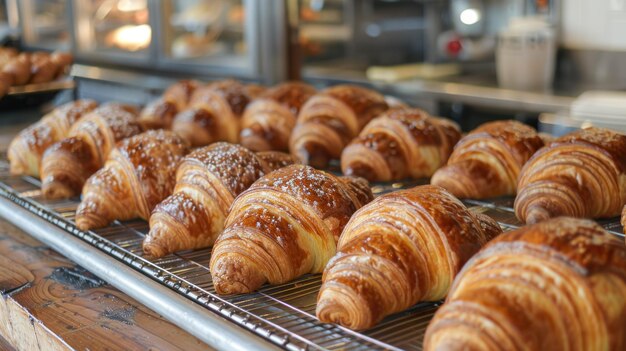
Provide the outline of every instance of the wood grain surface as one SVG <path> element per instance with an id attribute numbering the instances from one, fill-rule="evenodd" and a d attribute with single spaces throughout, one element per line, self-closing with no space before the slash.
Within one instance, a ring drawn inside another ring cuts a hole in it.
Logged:
<path id="1" fill-rule="evenodd" d="M 0 302 L 0 336 L 17 350 L 141 350 L 211 350 L 208 346 L 85 270 L 43 245 L 20 230 L 0 219 L 0 291 L 2 295 Z"/>

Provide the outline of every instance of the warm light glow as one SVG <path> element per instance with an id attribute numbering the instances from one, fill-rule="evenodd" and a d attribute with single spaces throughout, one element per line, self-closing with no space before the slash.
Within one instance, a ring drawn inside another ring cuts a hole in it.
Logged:
<path id="1" fill-rule="evenodd" d="M 111 40 L 114 45 L 130 51 L 135 51 L 147 48 L 151 40 L 151 27 L 146 24 L 141 25 L 126 25 L 119 28 L 111 33 L 112 36 Z"/>
<path id="2" fill-rule="evenodd" d="M 480 21 L 481 17 L 481 14 L 479 10 L 472 8 L 467 8 L 460 13 L 460 19 L 463 24 L 468 25 L 472 25 Z"/>
<path id="3" fill-rule="evenodd" d="M 143 10 L 147 8 L 147 0 L 119 0 L 117 7 L 118 10 L 124 12 L 133 12 Z"/>

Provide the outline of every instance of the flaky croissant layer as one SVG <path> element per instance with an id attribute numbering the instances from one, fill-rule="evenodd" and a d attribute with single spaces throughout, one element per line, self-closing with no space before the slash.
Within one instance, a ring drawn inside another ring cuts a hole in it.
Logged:
<path id="1" fill-rule="evenodd" d="M 535 223 L 558 216 L 569 216 L 581 218 L 602 218 L 619 216 L 620 212 L 626 203 L 626 136 L 606 129 L 590 128 L 566 135 L 556 140 L 547 147 L 539 151 L 526 165 L 520 174 L 519 183 L 519 192 L 514 205 L 516 214 L 521 221 L 528 223 Z"/>
<path id="2" fill-rule="evenodd" d="M 264 283 L 281 284 L 307 273 L 319 273 L 334 254 L 338 237 L 351 215 L 360 207 L 371 200 L 372 194 L 366 181 L 360 178 L 344 177 L 340 178 L 307 166 L 293 165 L 275 171 L 261 178 L 235 200 L 225 223 L 225 229 L 216 242 L 211 256 L 210 269 L 216 291 L 221 294 L 247 293 L 259 289 Z"/>
<path id="3" fill-rule="evenodd" d="M 434 186 L 420 186 L 412 189 L 395 192 L 381 196 L 355 213 L 343 231 L 338 246 L 338 252 L 325 268 L 323 282 L 319 293 L 316 314 L 322 322 L 338 323 L 349 328 L 358 330 L 371 328 L 386 316 L 406 309 L 420 301 L 436 301 L 445 297 L 454 278 L 465 262 L 487 242 L 502 231 L 492 218 L 470 212 L 462 203 L 442 188 Z"/>
<path id="4" fill-rule="evenodd" d="M 426 332 L 424 343 L 424 350 L 485 350 L 569 350 L 573 351 L 626 350 L 626 249 L 625 245 L 592 221 L 562 217 L 519 229 L 500 236 L 489 244 L 468 262 L 455 280 L 445 303 L 436 313 Z"/>
<path id="5" fill-rule="evenodd" d="M 370 181 L 386 181 L 399 180 L 405 178 L 415 178 L 430 177 L 439 168 L 446 163 L 454 146 L 461 136 L 459 127 L 453 122 L 444 119 L 431 117 L 424 111 L 418 109 L 402 108 L 394 108 L 375 118 L 365 126 L 361 132 L 343 151 L 341 157 L 341 166 L 344 174 L 364 177 Z"/>
<path id="6" fill-rule="evenodd" d="M 431 179 L 431 184 L 443 187 L 459 198 L 466 198 L 481 199 L 509 195 L 515 195 L 517 188 L 517 182 L 520 171 L 528 159 L 540 148 L 544 145 L 542 140 L 534 128 L 512 120 L 485 123 L 461 139 L 455 147 L 446 165 L 437 171 Z"/>
<path id="7" fill-rule="evenodd" d="M 290 138 L 289 144 L 290 152 L 299 158 L 301 162 L 319 168 L 326 168 L 331 160 L 339 159 L 344 148 L 361 130 L 369 121 L 388 109 L 388 106 L 383 96 L 374 91 L 357 86 L 349 85 L 338 85 L 317 93 L 306 102 L 298 115 L 297 123 Z"/>

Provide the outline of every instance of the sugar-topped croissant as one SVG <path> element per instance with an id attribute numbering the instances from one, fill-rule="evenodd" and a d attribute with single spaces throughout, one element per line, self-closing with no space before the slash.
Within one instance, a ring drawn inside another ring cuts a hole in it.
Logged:
<path id="1" fill-rule="evenodd" d="M 544 145 L 542 140 L 534 128 L 512 120 L 491 122 L 484 124 L 471 132 L 457 143 L 446 165 L 437 171 L 431 179 L 431 184 L 438 185 L 446 189 L 459 198 L 466 198 L 481 199 L 507 195 L 515 195 L 517 188 L 517 179 L 524 164 L 536 151 Z"/>
<path id="2" fill-rule="evenodd" d="M 192 80 L 182 80 L 167 88 L 162 96 L 148 104 L 141 112 L 139 119 L 145 129 L 170 129 L 176 114 L 186 108 L 193 94 L 200 86 L 199 82 Z"/>
<path id="3" fill-rule="evenodd" d="M 590 128 L 571 133 L 556 140 L 533 156 L 521 172 L 518 187 L 519 191 L 515 203 L 515 212 L 518 218 L 526 223 L 534 223 L 557 216 L 568 216 L 582 218 L 602 218 L 619 216 L 621 210 L 626 203 L 626 136 L 606 129 L 598 128 Z"/>
<path id="4" fill-rule="evenodd" d="M 319 168 L 325 168 L 332 159 L 339 159 L 344 148 L 361 130 L 368 122 L 389 108 L 383 96 L 374 91 L 357 86 L 349 85 L 338 85 L 324 90 L 311 97 L 301 108 L 296 125 L 290 138 L 290 151 L 304 163 Z"/>
<path id="5" fill-rule="evenodd" d="M 240 135 L 241 144 L 254 151 L 266 151 L 270 150 L 289 151 L 289 138 L 296 123 L 296 119 L 301 107 L 316 91 L 314 87 L 301 82 L 287 82 L 269 89 L 247 106 L 242 119 L 242 129 Z"/>
<path id="6" fill-rule="evenodd" d="M 337 254 L 330 260 L 324 272 L 323 283 L 317 300 L 317 316 L 323 322 L 337 323 L 349 328 L 359 330 L 371 328 L 386 316 L 406 309 L 420 301 L 437 301 L 445 297 L 454 278 L 466 261 L 491 239 L 501 233 L 501 229 L 495 221 L 485 215 L 472 213 L 457 199 L 441 187 L 427 185 L 383 195 L 357 211 L 345 228 L 339 240 Z"/>
<path id="7" fill-rule="evenodd" d="M 35 177 L 39 177 L 41 159 L 46 149 L 56 142 L 66 137 L 72 125 L 83 116 L 97 107 L 97 102 L 90 100 L 77 100 L 58 107 L 46 115 L 39 121 L 20 132 L 12 141 L 8 149 L 8 159 L 10 163 L 10 173 L 17 175 L 30 175 Z"/>
<path id="8" fill-rule="evenodd" d="M 626 349 L 626 248 L 622 242 L 591 221 L 562 217 L 519 229 L 502 235 L 492 241 L 466 264 L 454 282 L 446 301 L 437 311 L 426 332 L 424 346 L 425 351 L 444 350 L 482 351 L 511 350 L 554 350 L 587 351 L 604 350 L 617 351 Z"/>
<path id="9" fill-rule="evenodd" d="M 42 190 L 45 197 L 51 199 L 66 198 L 79 195 L 86 180 L 94 173 L 103 166 L 110 152 L 116 145 L 118 141 L 141 133 L 143 129 L 137 120 L 137 112 L 118 104 L 104 104 L 92 111 L 75 124 L 68 133 L 68 137 L 56 143 L 47 149 L 42 159 L 41 172 Z"/>
<path id="10" fill-rule="evenodd" d="M 161 130 L 152 130 L 123 140 L 110 153 L 105 165 L 88 179 L 83 189 L 81 202 L 76 212 L 76 224 L 82 230 L 86 230 L 104 227 L 114 220 L 126 220 L 138 217 L 147 220 L 155 206 L 172 193 L 175 183 L 175 172 L 180 162 L 188 151 L 188 144 L 181 138 L 174 133 Z"/>
<path id="11" fill-rule="evenodd" d="M 419 109 L 395 108 L 387 111 L 367 124 L 361 132 L 343 151 L 341 158 L 341 167 L 344 174 L 364 177 L 370 181 L 389 181 L 407 178 L 418 178 L 429 177 L 446 162 L 451 153 L 454 146 L 461 137 L 460 129 L 454 122 L 439 118 L 431 117 L 424 111 Z"/>
<path id="12" fill-rule="evenodd" d="M 244 110 L 252 98 L 248 87 L 240 82 L 233 80 L 225 80 L 212 83 L 196 90 L 193 95 L 187 109 L 177 114 L 171 128 L 190 142 L 194 146 L 204 146 L 217 141 L 237 142 L 239 138 L 241 119 Z"/>
<path id="13" fill-rule="evenodd" d="M 161 257 L 176 251 L 202 248 L 211 246 L 223 229 L 223 224 L 234 198 L 248 188 L 260 177 L 274 170 L 294 163 L 293 156 L 279 152 L 261 152 L 257 154 L 239 145 L 219 142 L 196 150 L 185 157 L 178 168 L 174 193 L 157 206 L 150 217 L 150 231 L 143 243 L 144 252 L 154 257 Z"/>
<path id="14" fill-rule="evenodd" d="M 328 261 L 335 253 L 337 240 L 343 228 L 353 213 L 373 198 L 366 180 L 354 177 L 340 177 L 302 165 L 292 165 L 273 172 L 261 178 L 235 199 L 225 223 L 225 231 L 217 238 L 210 261 L 210 269 L 216 291 L 221 294 L 249 293 L 261 287 L 264 283 L 277 284 L 287 282 L 307 273 L 320 273 Z"/>

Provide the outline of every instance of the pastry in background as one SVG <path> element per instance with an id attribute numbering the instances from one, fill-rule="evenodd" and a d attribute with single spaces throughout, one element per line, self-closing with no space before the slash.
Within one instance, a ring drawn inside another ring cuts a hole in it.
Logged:
<path id="1" fill-rule="evenodd" d="M 341 157 L 341 167 L 344 174 L 364 177 L 369 181 L 392 181 L 407 178 L 419 178 L 430 177 L 438 169 L 445 164 L 455 145 L 461 137 L 461 131 L 457 124 L 448 120 L 429 116 L 425 111 L 419 109 L 399 108 L 394 108 L 375 118 L 365 126 L 361 132 L 343 151 Z"/>
<path id="2" fill-rule="evenodd" d="M 211 256 L 210 267 L 214 286 L 218 294 L 240 294 L 255 291 L 265 283 L 281 284 L 308 273 L 321 273 L 330 258 L 335 254 L 336 243 L 343 228 L 354 212 L 371 200 L 373 196 L 367 182 L 362 178 L 340 177 L 302 165 L 292 165 L 265 175 L 234 200 L 225 224 L 225 229 L 216 242 Z"/>
<path id="3" fill-rule="evenodd" d="M 577 131 L 559 138 L 535 154 L 528 162 L 520 174 L 518 187 L 519 191 L 514 205 L 517 218 L 526 223 L 536 223 L 553 217 L 564 216 L 583 218 L 603 218 L 619 216 L 620 212 L 626 203 L 626 136 L 607 129 L 597 128 L 590 128 Z"/>
<path id="4" fill-rule="evenodd" d="M 145 129 L 171 129 L 172 122 L 177 113 L 185 109 L 196 89 L 201 86 L 199 82 L 192 80 L 182 80 L 168 87 L 161 97 L 149 103 L 141 112 L 139 119 Z"/>
<path id="5" fill-rule="evenodd" d="M 421 301 L 438 301 L 446 296 L 454 278 L 466 262 L 490 240 L 501 233 L 501 229 L 493 219 L 481 214 L 472 213 L 457 199 L 441 187 L 427 185 L 383 195 L 357 211 L 344 229 L 339 241 L 336 255 L 330 260 L 324 272 L 323 281 L 318 297 L 316 314 L 322 322 L 337 323 L 351 329 L 360 330 L 371 328 L 388 315 L 402 311 Z"/>
<path id="6" fill-rule="evenodd" d="M 131 107 L 113 103 L 108 103 L 101 106 L 92 111 L 72 126 L 66 138 L 49 147 L 43 155 L 41 169 L 42 191 L 45 197 L 49 199 L 67 198 L 79 195 L 87 179 L 94 173 L 103 166 L 109 154 L 120 140 L 142 133 L 143 129 L 137 120 L 137 110 Z"/>
<path id="7" fill-rule="evenodd" d="M 161 130 L 152 130 L 123 140 L 110 153 L 104 167 L 99 170 L 88 179 L 82 191 L 82 200 L 76 212 L 76 223 L 79 229 L 87 230 L 105 227 L 114 220 L 127 220 L 139 217 L 148 220 L 153 209 L 159 203 L 172 193 L 175 183 L 175 173 L 180 162 L 190 149 L 184 140 L 174 133 Z"/>
<path id="8" fill-rule="evenodd" d="M 319 168 L 326 168 L 331 160 L 338 160 L 345 146 L 355 137 L 368 122 L 388 109 L 384 96 L 372 90 L 353 85 L 338 85 L 324 90 L 316 94 L 308 100 L 300 110 L 297 122 L 290 139 L 290 151 L 304 163 Z"/>
<path id="9" fill-rule="evenodd" d="M 239 138 L 241 119 L 244 110 L 251 100 L 250 92 L 247 86 L 237 80 L 225 80 L 212 83 L 196 90 L 193 95 L 187 109 L 177 114 L 172 125 L 172 130 L 185 138 L 194 146 L 204 146 L 217 141 L 226 141 L 232 143 L 237 143 Z"/>
<path id="10" fill-rule="evenodd" d="M 46 149 L 56 142 L 66 137 L 72 125 L 82 117 L 97 107 L 97 102 L 90 100 L 77 100 L 60 106 L 44 116 L 41 120 L 21 131 L 12 141 L 9 146 L 7 153 L 10 164 L 10 172 L 15 175 L 27 175 L 39 177 L 41 159 Z"/>
<path id="11" fill-rule="evenodd" d="M 269 89 L 247 106 L 242 119 L 242 129 L 240 133 L 240 143 L 253 151 L 267 151 L 271 150 L 284 151 L 289 151 L 289 138 L 296 123 L 297 116 L 301 108 L 308 99 L 316 93 L 315 88 L 308 84 L 301 82 L 286 82 Z"/>
<path id="12" fill-rule="evenodd" d="M 623 242 L 605 231 L 593 221 L 562 217 L 522 228 L 499 236 L 491 242 L 468 262 L 454 282 L 445 303 L 438 309 L 426 332 L 423 350 L 482 350 L 626 350 L 626 248 Z"/>
<path id="13" fill-rule="evenodd" d="M 26 84 L 30 80 L 31 74 L 31 66 L 30 55 L 23 53 L 8 61 L 3 67 L 2 72 L 9 74 L 11 77 L 11 86 L 18 86 Z"/>
<path id="14" fill-rule="evenodd" d="M 153 257 L 161 257 L 177 251 L 210 247 L 224 228 L 224 222 L 234 198 L 248 188 L 260 177 L 274 170 L 294 163 L 294 158 L 289 154 L 278 152 L 261 152 L 256 154 L 242 146 L 223 142 L 219 142 L 196 150 L 185 157 L 178 168 L 176 175 L 176 184 L 173 194 L 158 205 L 150 217 L 150 233 L 144 238 L 143 251 Z"/>
<path id="15" fill-rule="evenodd" d="M 482 199 L 516 194 L 518 176 L 524 164 L 544 143 L 534 128 L 513 120 L 487 122 L 471 132 L 457 143 L 446 165 L 437 171 L 431 179 L 431 184 L 442 186 L 458 198 Z"/>

